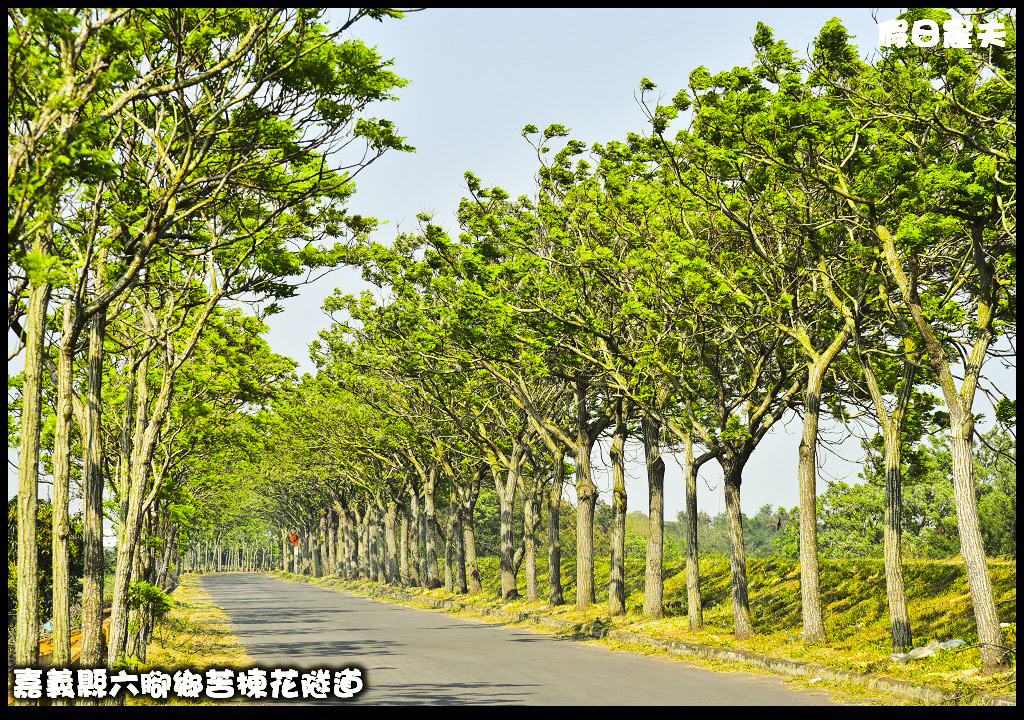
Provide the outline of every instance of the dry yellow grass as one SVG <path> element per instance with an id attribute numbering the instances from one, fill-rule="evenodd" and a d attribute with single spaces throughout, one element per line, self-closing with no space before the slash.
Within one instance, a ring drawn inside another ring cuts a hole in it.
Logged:
<path id="1" fill-rule="evenodd" d="M 197 672 L 210 667 L 220 668 L 245 669 L 253 666 L 254 662 L 234 635 L 228 618 L 213 602 L 209 595 L 202 589 L 197 575 L 185 574 L 172 596 L 176 605 L 157 626 L 147 652 L 147 662 L 139 666 L 140 673 L 156 669 L 169 673 L 186 668 Z M 204 705 L 245 704 L 247 700 L 238 698 L 216 701 L 206 698 L 156 700 L 141 696 L 127 699 L 126 705 Z"/>

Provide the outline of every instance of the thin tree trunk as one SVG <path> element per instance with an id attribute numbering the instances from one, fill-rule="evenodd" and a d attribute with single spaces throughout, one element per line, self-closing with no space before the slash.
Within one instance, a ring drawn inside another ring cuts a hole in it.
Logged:
<path id="1" fill-rule="evenodd" d="M 737 639 L 747 639 L 754 634 L 749 605 L 747 573 L 740 504 L 740 487 L 742 480 L 742 470 L 750 453 L 729 453 L 723 463 L 726 507 L 731 551 L 730 560 L 735 633 Z"/>
<path id="2" fill-rule="evenodd" d="M 387 582 L 387 561 L 386 554 L 387 550 L 384 537 L 385 523 L 385 517 L 381 508 L 375 506 L 373 518 L 373 545 L 376 582 Z"/>
<path id="3" fill-rule="evenodd" d="M 69 492 L 70 470 L 70 444 L 72 417 L 72 381 L 74 346 L 77 335 L 71 321 L 72 303 L 68 300 L 63 309 L 63 325 L 57 372 L 57 386 L 56 417 L 53 457 L 52 550 L 53 642 L 52 663 L 54 667 L 68 667 L 71 661 L 70 578 L 69 560 L 70 556 Z M 62 699 L 54 699 L 55 706 L 68 704 Z"/>
<path id="4" fill-rule="evenodd" d="M 886 588 L 890 614 L 891 633 L 894 652 L 908 652 L 913 642 L 902 566 L 902 504 L 901 441 L 900 430 L 884 433 L 886 482 L 885 491 L 885 510 L 884 545 Z"/>
<path id="5" fill-rule="evenodd" d="M 901 469 L 902 427 L 904 415 L 912 393 L 917 359 L 909 336 L 905 341 L 906 349 L 903 378 L 898 390 L 896 407 L 891 414 L 887 411 L 881 389 L 869 358 L 862 348 L 858 336 L 857 341 L 858 354 L 883 433 L 884 442 L 885 484 L 884 537 L 885 578 L 893 647 L 895 652 L 907 652 L 912 646 L 912 637 L 902 565 L 902 480 Z"/>
<path id="6" fill-rule="evenodd" d="M 368 505 L 363 511 L 361 523 L 360 542 L 362 571 L 361 576 L 369 580 L 375 580 L 373 573 L 374 567 L 373 559 L 372 534 L 371 523 L 372 525 L 372 511 Z"/>
<path id="7" fill-rule="evenodd" d="M 292 554 L 289 546 L 291 544 L 288 539 L 288 532 L 286 528 L 281 528 L 282 560 L 281 568 L 284 573 L 288 573 L 289 562 L 289 558 Z"/>
<path id="8" fill-rule="evenodd" d="M 102 308 L 93 316 L 90 324 L 89 341 L 88 397 L 85 433 L 85 453 L 83 475 L 83 595 L 81 667 L 101 667 L 105 664 L 104 649 L 104 638 L 102 630 L 104 594 L 103 507 L 104 478 L 102 467 L 102 414 L 103 348 L 106 325 L 106 308 Z M 97 289 L 102 283 L 97 279 Z"/>
<path id="9" fill-rule="evenodd" d="M 478 564 L 475 539 L 474 511 L 482 479 L 486 469 L 479 466 L 474 473 L 471 487 L 466 494 L 460 507 L 463 528 L 467 573 L 468 593 L 477 594 L 482 592 L 482 586 Z"/>
<path id="10" fill-rule="evenodd" d="M 332 558 L 331 555 L 331 537 L 328 522 L 328 511 L 326 510 L 321 514 L 320 521 L 320 530 L 321 566 L 319 576 L 329 575 Z"/>
<path id="11" fill-rule="evenodd" d="M 576 607 L 582 609 L 588 607 L 596 602 L 596 592 L 594 580 L 593 524 L 597 497 L 597 489 L 592 480 L 590 458 L 592 448 L 587 425 L 586 383 L 578 381 L 575 388 L 575 398 L 577 413 L 576 468 L 577 520 L 577 582 Z"/>
<path id="12" fill-rule="evenodd" d="M 702 600 L 699 582 L 699 552 L 697 530 L 698 513 L 697 502 L 697 468 L 693 453 L 692 436 L 686 435 L 684 441 L 685 463 L 685 484 L 687 523 L 686 530 L 687 554 L 686 573 L 689 626 L 691 630 L 701 629 L 703 623 Z"/>
<path id="13" fill-rule="evenodd" d="M 395 532 L 398 510 L 398 504 L 393 500 L 389 500 L 387 506 L 387 511 L 385 519 L 385 540 L 387 551 L 387 567 L 386 578 L 389 583 L 400 583 L 400 565 L 399 554 Z"/>
<path id="14" fill-rule="evenodd" d="M 410 525 L 409 512 L 407 506 L 403 505 L 401 509 L 400 528 L 400 547 L 399 572 L 400 584 L 404 587 L 408 587 L 410 583 L 409 549 L 410 535 Z"/>
<path id="15" fill-rule="evenodd" d="M 565 604 L 561 580 L 561 550 L 559 518 L 560 512 L 561 497 L 564 483 L 564 472 L 563 455 L 561 451 L 552 452 L 554 476 L 551 489 L 547 497 L 548 535 L 548 562 L 549 604 L 553 607 Z"/>
<path id="16" fill-rule="evenodd" d="M 460 594 L 467 594 L 468 590 L 467 579 L 467 570 L 465 546 L 465 538 L 460 505 L 453 504 L 451 511 L 453 518 L 452 534 L 454 547 L 455 579 L 456 591 Z"/>
<path id="17" fill-rule="evenodd" d="M 322 577 L 323 573 L 322 569 L 323 565 L 323 548 L 322 517 L 314 520 L 316 524 L 312 526 L 308 535 L 310 542 L 310 555 L 312 567 L 312 577 Z"/>
<path id="18" fill-rule="evenodd" d="M 421 509 L 418 491 L 413 485 L 410 489 L 410 499 L 412 511 L 413 528 L 415 533 L 414 550 L 414 561 L 413 566 L 416 576 L 414 580 L 417 586 L 423 587 L 427 585 L 427 567 L 425 551 L 426 543 L 426 534 Z"/>
<path id="19" fill-rule="evenodd" d="M 455 519 L 454 514 L 451 510 L 451 504 L 449 504 L 449 510 L 447 522 L 447 531 L 444 540 L 444 587 L 447 593 L 452 593 L 454 590 L 454 572 L 453 568 L 455 547 L 454 549 L 454 541 Z"/>
<path id="20" fill-rule="evenodd" d="M 664 592 L 664 486 L 665 464 L 661 454 L 660 443 L 661 423 L 654 417 L 645 413 L 641 421 L 649 490 L 649 536 L 646 557 L 645 584 L 643 614 L 649 617 L 659 617 L 663 616 Z"/>
<path id="21" fill-rule="evenodd" d="M 831 358 L 826 355 L 814 362 L 809 368 L 804 407 L 803 432 L 799 448 L 798 478 L 800 503 L 799 544 L 801 602 L 803 627 L 805 644 L 823 643 L 827 640 L 821 602 L 818 560 L 816 495 L 816 453 L 821 389 L 825 370 Z"/>
<path id="22" fill-rule="evenodd" d="M 625 517 L 627 510 L 627 500 L 625 484 L 625 464 L 624 453 L 627 431 L 622 398 L 618 397 L 615 402 L 615 415 L 616 421 L 610 453 L 612 468 L 613 487 L 609 585 L 609 611 L 612 616 L 625 613 Z"/>
<path id="23" fill-rule="evenodd" d="M 331 537 L 332 549 L 331 559 L 332 563 L 330 574 L 337 576 L 341 574 L 342 567 L 344 562 L 344 555 L 342 545 L 340 522 L 340 514 L 333 507 L 328 513 L 329 525 Z"/>
<path id="24" fill-rule="evenodd" d="M 425 479 L 424 496 L 424 514 L 423 521 L 424 525 L 425 577 L 426 586 L 431 589 L 440 587 L 440 582 L 438 576 L 438 563 L 435 534 L 436 515 L 434 497 L 438 468 L 432 468 Z"/>
<path id="25" fill-rule="evenodd" d="M 17 567 L 18 571 L 15 663 L 21 667 L 37 667 L 39 655 L 37 504 L 38 500 L 38 469 L 40 450 L 42 392 L 42 367 L 45 323 L 51 288 L 49 283 L 32 282 L 29 295 L 25 329 L 25 366 L 23 384 L 19 457 L 18 524 Z M 41 255 L 41 249 L 37 243 L 34 253 Z"/>
<path id="26" fill-rule="evenodd" d="M 525 497 L 523 505 L 524 521 L 524 558 L 527 598 L 529 602 L 535 602 L 538 598 L 538 581 L 536 559 L 537 495 L 532 493 L 529 497 Z"/>

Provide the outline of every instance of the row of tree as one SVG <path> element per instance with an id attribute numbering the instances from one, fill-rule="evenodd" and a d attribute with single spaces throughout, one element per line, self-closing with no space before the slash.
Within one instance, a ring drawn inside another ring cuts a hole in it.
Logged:
<path id="1" fill-rule="evenodd" d="M 364 241 L 347 254 L 380 296 L 335 294 L 324 306 L 337 320 L 313 348 L 319 370 L 278 403 L 265 429 L 280 472 L 290 479 L 279 498 L 293 523 L 322 538 L 355 571 L 407 583 L 419 552 L 422 584 L 439 585 L 439 537 L 446 537 L 459 589 L 475 589 L 473 509 L 486 480 L 499 501 L 501 595 L 514 598 L 522 562 L 529 598 L 536 598 L 536 529 L 545 514 L 551 603 L 561 603 L 559 520 L 563 479 L 575 477 L 576 606 L 594 604 L 594 522 L 597 494 L 590 462 L 595 442 L 608 437 L 613 478 L 609 610 L 623 612 L 626 502 L 624 446 L 631 434 L 643 443 L 650 492 L 644 613 L 663 612 L 664 450 L 683 453 L 687 491 L 687 591 L 691 626 L 701 625 L 696 487 L 697 469 L 714 459 L 723 470 L 736 636 L 752 635 L 740 501 L 745 465 L 769 430 L 790 413 L 800 415 L 798 543 L 805 642 L 827 639 L 818 579 L 817 450 L 821 412 L 841 420 L 873 418 L 885 476 L 881 521 L 893 647 L 903 651 L 913 644 L 902 569 L 904 445 L 942 426 L 950 439 L 950 475 L 960 552 L 964 558 L 986 671 L 1008 663 L 986 564 L 974 473 L 975 401 L 1000 338 L 1015 339 L 1015 39 L 1012 17 L 981 11 L 973 19 L 1006 24 L 1006 46 L 891 48 L 871 63 L 861 61 L 839 21 L 828 22 L 803 62 L 763 24 L 754 37 L 755 62 L 714 76 L 700 67 L 668 106 L 647 100 L 655 84 L 640 84 L 649 130 L 589 148 L 559 125 L 523 128 L 539 162 L 537 197 L 514 199 L 467 173 L 469 196 L 460 206 L 457 239 L 424 216 L 422 229 L 387 246 Z M 995 395 L 996 419 L 1012 423 L 1014 403 Z M 524 515 L 522 542 L 512 532 L 517 499 Z M 914 10 L 905 18 L 949 19 L 941 12 Z M 671 122 L 690 112 L 689 127 L 670 135 Z M 440 527 L 438 505 L 454 508 Z"/>
<path id="2" fill-rule="evenodd" d="M 231 471 L 219 465 L 216 476 L 206 474 L 233 435 L 232 416 L 262 404 L 295 363 L 268 351 L 260 318 L 277 310 L 273 300 L 290 296 L 311 272 L 336 265 L 344 249 L 338 239 L 367 231 L 374 223 L 346 210 L 357 173 L 389 149 L 409 150 L 388 120 L 374 118 L 367 110 L 404 83 L 377 53 L 349 35 L 356 22 L 401 16 L 385 9 L 352 10 L 339 27 L 327 28 L 321 9 L 86 9 L 14 8 L 8 20 L 8 166 L 9 328 L 19 339 L 24 366 L 11 414 L 12 440 L 19 452 L 16 665 L 38 664 L 37 501 L 41 466 L 52 478 L 52 521 L 54 665 L 70 664 L 70 493 L 81 487 L 83 557 L 82 667 L 112 665 L 144 654 L 147 622 L 128 621 L 144 587 L 165 584 L 186 534 L 219 533 L 224 518 L 246 510 L 231 498 Z M 118 540 L 108 648 L 103 647 L 103 515 L 116 524 Z M 257 308 L 257 317 L 241 312 L 244 303 Z M 256 525 L 249 516 L 234 528 Z"/>

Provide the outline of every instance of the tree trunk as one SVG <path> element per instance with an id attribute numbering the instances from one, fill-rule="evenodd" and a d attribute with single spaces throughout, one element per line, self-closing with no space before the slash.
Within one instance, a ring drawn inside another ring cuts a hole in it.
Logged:
<path id="1" fill-rule="evenodd" d="M 53 644 L 52 667 L 69 667 L 71 662 L 70 577 L 70 533 L 69 514 L 70 446 L 72 415 L 72 381 L 74 346 L 77 334 L 74 330 L 71 320 L 72 302 L 64 305 L 62 335 L 57 372 L 56 420 L 53 456 L 52 554 Z M 67 704 L 60 700 L 54 699 L 54 705 Z"/>
<path id="2" fill-rule="evenodd" d="M 375 571 L 377 581 L 382 583 L 387 582 L 387 547 L 385 541 L 385 516 L 383 510 L 375 506 L 373 518 L 373 535 Z"/>
<path id="3" fill-rule="evenodd" d="M 340 513 L 333 508 L 328 511 L 329 526 L 331 536 L 332 550 L 331 558 L 332 562 L 330 574 L 336 576 L 340 575 L 344 560 L 343 545 L 341 536 L 340 519 Z"/>
<path id="4" fill-rule="evenodd" d="M 326 510 L 321 514 L 320 521 L 320 530 L 319 534 L 321 553 L 321 564 L 319 576 L 323 577 L 330 574 L 331 559 L 331 538 L 328 523 L 328 511 Z"/>
<path id="5" fill-rule="evenodd" d="M 410 520 L 407 506 L 403 505 L 401 509 L 399 549 L 400 556 L 399 561 L 399 574 L 400 584 L 404 587 L 408 587 L 410 583 L 409 549 L 410 533 Z"/>
<path id="6" fill-rule="evenodd" d="M 548 560 L 549 604 L 553 607 L 565 604 L 561 580 L 561 549 L 559 519 L 561 498 L 564 482 L 564 472 L 563 455 L 561 451 L 555 451 L 552 455 L 553 459 L 554 479 L 547 499 L 548 531 Z"/>
<path id="7" fill-rule="evenodd" d="M 798 482 L 800 503 L 799 544 L 801 600 L 804 644 L 824 643 L 826 636 L 820 590 L 818 559 L 816 497 L 816 451 L 821 390 L 824 372 L 831 358 L 825 355 L 809 366 L 804 408 L 803 433 L 799 448 Z"/>
<path id="8" fill-rule="evenodd" d="M 386 580 L 390 583 L 400 583 L 400 562 L 395 530 L 398 512 L 398 504 L 393 500 L 389 500 L 387 504 L 387 510 L 385 520 L 385 540 L 387 552 L 387 563 Z"/>
<path id="9" fill-rule="evenodd" d="M 102 414 L 103 348 L 106 324 L 106 307 L 97 311 L 90 322 L 89 343 L 88 397 L 84 445 L 85 453 L 83 475 L 83 580 L 82 649 L 79 667 L 88 668 L 102 667 L 105 663 L 103 630 L 104 590 L 103 510 L 104 477 L 102 467 Z"/>
<path id="10" fill-rule="evenodd" d="M 319 520 L 314 520 L 317 524 L 311 526 L 307 535 L 309 546 L 309 552 L 311 564 L 311 575 L 314 577 L 322 577 L 322 536 L 319 531 Z"/>
<path id="11" fill-rule="evenodd" d="M 649 536 L 646 557 L 645 584 L 643 614 L 649 617 L 663 617 L 664 585 L 663 555 L 664 551 L 664 486 L 665 464 L 661 454 L 660 443 L 661 423 L 651 415 L 645 413 L 642 419 L 642 430 L 649 489 Z"/>
<path id="12" fill-rule="evenodd" d="M 444 554 L 444 587 L 447 593 L 452 593 L 454 590 L 454 571 L 453 567 L 455 550 L 454 543 L 455 517 L 449 504 L 449 510 L 447 522 L 447 531 L 444 540 L 445 551 Z"/>
<path id="13" fill-rule="evenodd" d="M 524 523 L 524 558 L 527 598 L 529 602 L 536 602 L 538 598 L 538 582 L 536 560 L 537 495 L 532 493 L 529 497 L 525 497 L 523 505 Z"/>
<path id="14" fill-rule="evenodd" d="M 962 554 L 964 558 L 981 648 L 983 671 L 987 673 L 999 672 L 1009 665 L 1000 627 L 980 529 L 971 438 L 974 422 L 969 414 L 961 418 L 951 419 L 951 454 L 953 474 L 954 493 Z"/>
<path id="15" fill-rule="evenodd" d="M 475 506 L 483 476 L 486 470 L 479 467 L 474 473 L 471 487 L 465 495 L 460 508 L 462 515 L 462 522 L 466 560 L 468 592 L 474 594 L 482 593 L 482 586 L 476 551 L 474 518 Z"/>
<path id="16" fill-rule="evenodd" d="M 728 451 L 723 461 L 725 496 L 731 552 L 730 562 L 735 633 L 736 638 L 742 640 L 750 637 L 754 634 L 749 605 L 747 574 L 740 505 L 740 487 L 742 480 L 742 470 L 750 453 Z"/>
<path id="17" fill-rule="evenodd" d="M 575 459 L 576 465 L 577 522 L 577 582 L 576 607 L 582 609 L 588 607 L 596 601 L 594 577 L 593 526 L 597 496 L 597 489 L 592 480 L 590 458 L 592 448 L 587 425 L 586 383 L 577 381 L 575 391 L 575 397 L 577 412 L 577 450 Z"/>
<path id="18" fill-rule="evenodd" d="M 42 363 L 45 340 L 44 335 L 46 317 L 51 288 L 49 283 L 32 282 L 25 325 L 25 366 L 23 384 L 19 457 L 18 524 L 17 567 L 18 572 L 15 663 L 21 667 L 38 667 L 39 653 L 37 504 L 38 500 L 38 469 L 40 449 L 42 391 Z M 41 249 L 38 245 L 33 249 L 41 256 Z"/>
<path id="19" fill-rule="evenodd" d="M 418 492 L 413 485 L 410 489 L 410 498 L 412 514 L 412 522 L 414 535 L 413 546 L 413 559 L 414 585 L 422 587 L 426 586 L 427 569 L 426 564 L 425 548 L 426 536 Z"/>
<path id="20" fill-rule="evenodd" d="M 499 545 L 500 563 L 501 597 L 507 601 L 518 597 L 514 558 L 515 550 L 513 532 L 513 522 L 514 502 L 519 480 L 518 458 L 515 458 L 507 470 L 507 480 L 503 483 L 501 479 L 501 469 L 496 465 L 491 466 L 499 499 L 500 541 Z"/>
<path id="21" fill-rule="evenodd" d="M 454 548 L 455 576 L 456 591 L 460 594 L 468 594 L 465 538 L 462 522 L 461 507 L 453 503 L 451 510 L 453 518 L 452 532 Z"/>
<path id="22" fill-rule="evenodd" d="M 891 633 L 894 652 L 901 653 L 908 652 L 913 642 L 903 574 L 901 539 L 902 535 L 902 488 L 901 463 L 901 429 L 891 428 L 884 433 L 885 451 L 885 507 L 884 548 L 886 588 L 890 614 Z"/>
<path id="23" fill-rule="evenodd" d="M 143 661 L 144 648 L 141 643 L 144 623 L 144 607 L 131 608 L 128 615 L 129 621 L 126 635 L 125 654 L 128 658 L 133 658 L 135 662 Z M 145 580 L 143 573 L 143 549 L 141 543 L 137 543 L 135 549 L 134 555 L 131 565 L 130 579 L 133 584 Z"/>
<path id="24" fill-rule="evenodd" d="M 627 431 L 622 398 L 618 397 L 615 403 L 615 411 L 616 421 L 610 453 L 612 468 L 613 487 L 609 585 L 609 611 L 612 616 L 625 613 L 625 518 L 627 507 L 627 500 L 625 484 L 624 453 Z"/>
<path id="25" fill-rule="evenodd" d="M 912 393 L 918 358 L 908 334 L 905 338 L 906 353 L 903 360 L 904 370 L 901 384 L 898 389 L 896 406 L 891 415 L 887 410 L 881 388 L 869 358 L 860 345 L 860 336 L 856 337 L 857 350 L 884 437 L 885 488 L 884 529 L 884 556 L 886 585 L 893 649 L 897 653 L 907 652 L 912 646 L 912 636 L 903 574 L 902 555 L 902 487 L 901 460 L 903 419 Z"/>
<path id="26" fill-rule="evenodd" d="M 687 554 L 686 573 L 689 628 L 694 631 L 703 626 L 702 602 L 699 581 L 699 552 L 697 533 L 698 510 L 697 505 L 697 467 L 693 454 L 692 436 L 686 435 L 684 439 L 685 463 L 685 484 L 687 520 L 686 533 Z"/>
<path id="27" fill-rule="evenodd" d="M 434 497 L 437 475 L 437 468 L 432 468 L 425 479 L 424 498 L 424 522 L 425 576 L 426 586 L 432 589 L 440 587 L 440 581 L 438 577 L 438 563 L 435 534 L 436 515 Z"/>
<path id="28" fill-rule="evenodd" d="M 282 564 L 281 566 L 282 572 L 287 573 L 289 566 L 289 559 L 292 554 L 289 546 L 291 545 L 288 539 L 289 534 L 287 528 L 281 528 L 282 548 Z"/>

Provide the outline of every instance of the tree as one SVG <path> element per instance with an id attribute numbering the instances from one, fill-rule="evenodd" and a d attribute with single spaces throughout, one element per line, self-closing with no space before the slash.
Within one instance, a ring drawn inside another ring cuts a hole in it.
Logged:
<path id="1" fill-rule="evenodd" d="M 997 337 L 1015 332 L 1015 261 L 1015 124 L 1011 114 L 1015 103 L 1015 35 L 1010 31 L 1006 47 L 947 49 L 893 48 L 872 67 L 859 62 L 842 25 L 832 20 L 819 37 L 815 73 L 863 130 L 851 151 L 866 161 L 856 166 L 825 163 L 807 175 L 847 204 L 849 226 L 871 238 L 888 274 L 899 289 L 901 304 L 921 335 L 928 364 L 937 377 L 949 414 L 953 479 L 962 550 L 983 650 L 983 668 L 990 672 L 1006 665 L 978 519 L 971 446 L 975 420 L 972 409 L 982 367 Z M 924 17 L 940 23 L 945 19 L 939 11 L 914 10 L 904 15 L 910 22 Z M 984 11 L 976 15 L 979 20 L 987 16 L 1013 26 L 1013 17 Z M 957 385 L 954 366 L 963 367 L 963 380 Z"/>
<path id="2" fill-rule="evenodd" d="M 401 81 L 374 52 L 355 40 L 338 41 L 339 35 L 361 18 L 398 14 L 387 10 L 354 11 L 341 29 L 331 32 L 317 22 L 320 11 L 228 11 L 171 9 L 158 11 L 32 11 L 16 15 L 14 58 L 8 69 L 16 100 L 9 108 L 9 126 L 15 128 L 9 165 L 9 187 L 14 203 L 8 223 L 13 261 L 27 270 L 23 284 L 33 295 L 23 334 L 29 342 L 23 463 L 26 504 L 35 482 L 33 440 L 38 330 L 46 313 L 42 300 L 56 280 L 78 289 L 94 270 L 93 301 L 85 306 L 82 292 L 64 343 L 72 348 L 74 333 L 92 316 L 94 367 L 100 362 L 106 307 L 132 288 L 154 257 L 206 260 L 211 298 L 247 291 L 260 297 L 288 295 L 290 286 L 283 280 L 307 267 L 330 265 L 336 257 L 315 248 L 314 239 L 367 228 L 366 221 L 338 207 L 352 192 L 357 171 L 389 148 L 406 149 L 388 121 L 359 118 L 368 103 L 386 98 Z M 102 483 L 99 472 L 99 373 L 93 372 L 86 481 L 86 554 L 97 556 Z M 98 663 L 101 578 L 95 562 L 87 562 L 85 658 Z M 365 139 L 369 155 L 347 167 L 328 167 L 325 158 L 353 138 Z M 50 65 L 60 68 L 60 81 L 34 82 Z M 299 254 L 282 250 L 286 237 L 306 244 Z M 297 128 L 310 122 L 324 131 L 312 137 Z M 122 644 L 119 621 L 113 639 Z"/>

